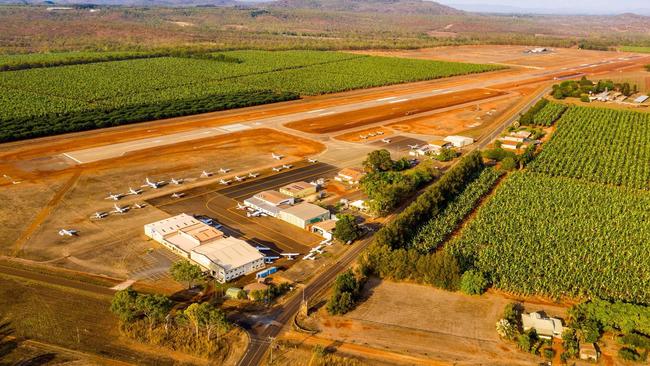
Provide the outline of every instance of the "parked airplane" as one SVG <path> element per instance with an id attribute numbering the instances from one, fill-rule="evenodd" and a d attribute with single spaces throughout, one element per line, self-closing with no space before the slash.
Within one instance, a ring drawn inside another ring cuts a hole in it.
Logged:
<path id="1" fill-rule="evenodd" d="M 111 213 L 121 214 L 125 213 L 129 210 L 129 206 L 121 207 L 116 204 L 114 204 L 114 208 L 115 208 Z"/>
<path id="2" fill-rule="evenodd" d="M 212 172 L 208 172 L 204 170 L 203 170 L 200 176 L 202 178 L 207 178 L 213 175 L 213 173 Z"/>
<path id="3" fill-rule="evenodd" d="M 138 195 L 142 193 L 142 190 L 140 189 L 134 189 L 130 187 L 129 188 L 128 194 L 133 195 Z"/>
<path id="4" fill-rule="evenodd" d="M 264 246 L 256 246 L 255 249 L 259 251 L 269 251 L 272 249 Z"/>
<path id="5" fill-rule="evenodd" d="M 314 260 L 316 259 L 314 253 L 310 253 L 306 255 L 301 259 L 306 260 Z"/>
<path id="6" fill-rule="evenodd" d="M 311 253 L 315 255 L 316 253 L 318 254 L 322 254 L 324 251 L 321 249 L 317 249 L 315 250 Z"/>
<path id="7" fill-rule="evenodd" d="M 286 164 L 281 166 L 283 167 L 281 168 L 286 169 L 291 169 L 293 166 L 290 164 Z"/>
<path id="8" fill-rule="evenodd" d="M 381 140 L 382 142 L 386 143 L 390 143 L 391 141 L 391 139 L 385 138 Z"/>
<path id="9" fill-rule="evenodd" d="M 245 176 L 241 177 L 240 177 L 236 175 L 234 178 L 235 181 L 240 182 L 244 181 L 246 178 Z"/>
<path id="10" fill-rule="evenodd" d="M 254 211 L 256 212 L 251 212 L 247 213 L 247 217 L 258 217 L 262 215 L 262 211 Z"/>
<path id="11" fill-rule="evenodd" d="M 376 136 L 376 133 L 371 133 L 373 132 L 369 133 L 368 134 L 369 137 L 373 137 Z"/>
<path id="12" fill-rule="evenodd" d="M 382 131 L 378 131 L 377 130 L 376 135 L 382 135 L 385 133 Z"/>
<path id="13" fill-rule="evenodd" d="M 139 209 L 146 207 L 146 203 L 136 203 L 135 205 L 134 203 L 134 208 Z"/>
<path id="14" fill-rule="evenodd" d="M 261 173 L 253 172 L 251 173 L 249 173 L 248 176 L 252 178 L 255 178 L 259 176 L 260 174 Z"/>
<path id="15" fill-rule="evenodd" d="M 281 160 L 284 156 L 279 154 L 272 153 L 272 158 L 277 160 Z"/>
<path id="16" fill-rule="evenodd" d="M 185 193 L 180 192 L 176 192 L 172 194 L 171 197 L 172 198 L 176 199 L 185 196 Z"/>
<path id="17" fill-rule="evenodd" d="M 116 201 L 120 200 L 124 195 L 120 193 L 116 194 L 112 194 L 110 191 L 109 194 L 105 199 L 108 199 Z"/>
<path id="18" fill-rule="evenodd" d="M 171 178 L 170 183 L 174 184 L 175 185 L 179 185 L 183 183 L 184 181 L 185 180 L 181 178 L 179 179 Z"/>
<path id="19" fill-rule="evenodd" d="M 275 167 L 271 169 L 276 172 L 280 172 L 283 168 L 284 167 Z"/>
<path id="20" fill-rule="evenodd" d="M 366 135 L 359 135 L 359 138 L 364 140 L 368 138 L 367 137 Z"/>
<path id="21" fill-rule="evenodd" d="M 233 180 L 228 180 L 220 179 L 219 183 L 223 185 L 229 185 L 232 181 Z"/>
<path id="22" fill-rule="evenodd" d="M 164 181 L 152 182 L 147 176 L 145 183 L 147 184 L 141 186 L 144 187 L 150 187 L 154 189 L 157 189 L 161 187 L 165 182 Z"/>
<path id="23" fill-rule="evenodd" d="M 242 210 L 248 210 L 248 207 L 244 205 L 240 204 L 242 203 L 237 203 L 237 209 Z"/>
<path id="24" fill-rule="evenodd" d="M 308 161 L 310 163 L 316 163 L 319 161 L 316 159 L 309 158 Z"/>
<path id="25" fill-rule="evenodd" d="M 96 212 L 92 215 L 91 214 L 90 219 L 102 219 L 109 215 L 105 212 L 98 212 L 100 211 Z"/>
<path id="26" fill-rule="evenodd" d="M 319 245 L 315 247 L 310 250 L 310 253 L 317 252 L 322 249 L 322 245 Z"/>
<path id="27" fill-rule="evenodd" d="M 412 145 L 406 145 L 411 149 L 417 149 L 419 146 L 419 144 L 416 144 Z"/>
<path id="28" fill-rule="evenodd" d="M 289 260 L 293 260 L 301 253 L 281 253 L 281 256 L 283 256 L 287 258 Z"/>
<path id="29" fill-rule="evenodd" d="M 62 229 L 57 233 L 61 236 L 76 236 L 78 235 L 78 231 L 77 230 L 69 229 Z"/>
<path id="30" fill-rule="evenodd" d="M 271 256 L 269 257 L 264 257 L 265 264 L 266 263 L 271 263 L 275 260 L 279 259 L 281 257 L 277 256 Z"/>
<path id="31" fill-rule="evenodd" d="M 218 170 L 222 173 L 227 173 L 232 169 L 228 168 L 221 168 Z"/>

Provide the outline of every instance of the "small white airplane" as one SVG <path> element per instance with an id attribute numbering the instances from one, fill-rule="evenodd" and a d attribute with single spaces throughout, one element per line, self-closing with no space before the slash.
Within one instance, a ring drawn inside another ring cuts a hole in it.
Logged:
<path id="1" fill-rule="evenodd" d="M 301 253 L 281 253 L 281 256 L 283 256 L 287 258 L 289 260 L 293 260 Z"/>
<path id="2" fill-rule="evenodd" d="M 110 212 L 112 213 L 121 214 L 125 213 L 129 210 L 129 206 L 121 207 L 116 204 L 114 204 L 114 210 Z"/>
<path id="3" fill-rule="evenodd" d="M 98 212 L 100 211 L 96 212 L 92 215 L 91 214 L 90 219 L 102 219 L 109 215 L 105 212 Z"/>
<path id="4" fill-rule="evenodd" d="M 290 164 L 286 164 L 281 166 L 283 167 L 281 168 L 286 169 L 291 169 L 293 166 Z"/>
<path id="5" fill-rule="evenodd" d="M 184 181 L 185 180 L 181 178 L 179 179 L 171 178 L 170 183 L 175 185 L 179 185 L 183 183 Z"/>
<path id="6" fill-rule="evenodd" d="M 240 182 L 244 181 L 246 178 L 246 176 L 240 177 L 236 175 L 234 178 L 235 181 Z"/>
<path id="7" fill-rule="evenodd" d="M 326 239 L 322 241 L 318 244 L 321 245 L 332 245 L 332 240 L 330 239 Z"/>
<path id="8" fill-rule="evenodd" d="M 319 245 L 315 247 L 310 250 L 310 254 L 312 252 L 315 252 L 322 249 L 323 245 Z"/>
<path id="9" fill-rule="evenodd" d="M 232 169 L 228 168 L 220 168 L 219 171 L 221 173 L 227 173 Z"/>
<path id="10" fill-rule="evenodd" d="M 172 198 L 176 199 L 185 196 L 185 193 L 181 192 L 176 192 L 172 194 L 171 197 Z"/>
<path id="11" fill-rule="evenodd" d="M 316 163 L 319 161 L 316 159 L 311 158 L 307 159 L 309 163 Z"/>
<path id="12" fill-rule="evenodd" d="M 316 259 L 314 253 L 309 253 L 309 254 L 304 256 L 302 259 L 305 260 L 314 260 Z"/>
<path id="13" fill-rule="evenodd" d="M 229 185 L 232 181 L 233 180 L 228 180 L 220 179 L 219 183 L 223 185 Z"/>
<path id="14" fill-rule="evenodd" d="M 321 249 L 317 249 L 313 251 L 312 254 L 316 255 L 317 254 L 322 254 L 324 251 Z"/>
<path id="15" fill-rule="evenodd" d="M 165 182 L 164 181 L 152 182 L 147 176 L 145 183 L 147 184 L 141 186 L 144 187 L 150 187 L 154 189 L 157 189 L 161 187 Z"/>
<path id="16" fill-rule="evenodd" d="M 143 191 L 140 189 L 134 189 L 130 187 L 129 188 L 128 194 L 133 195 L 138 195 L 142 193 Z"/>
<path id="17" fill-rule="evenodd" d="M 385 138 L 381 140 L 382 142 L 386 143 L 390 143 L 391 141 L 391 139 Z"/>
<path id="18" fill-rule="evenodd" d="M 200 176 L 200 177 L 205 178 L 212 176 L 213 174 L 212 172 L 208 172 L 204 170 L 203 170 Z"/>
<path id="19" fill-rule="evenodd" d="M 256 212 L 251 212 L 247 213 L 247 217 L 258 217 L 262 215 L 262 212 L 260 211 L 254 211 Z"/>
<path id="20" fill-rule="evenodd" d="M 272 153 L 272 158 L 278 160 L 282 160 L 280 159 L 284 158 L 284 156 L 279 154 Z"/>
<path id="21" fill-rule="evenodd" d="M 237 207 L 235 207 L 239 210 L 248 210 L 248 207 L 244 205 L 240 204 L 242 203 L 237 203 Z"/>
<path id="22" fill-rule="evenodd" d="M 264 246 L 256 246 L 255 249 L 259 251 L 269 251 L 272 249 Z"/>
<path id="23" fill-rule="evenodd" d="M 265 264 L 266 263 L 271 263 L 275 260 L 279 259 L 281 257 L 277 256 L 270 256 L 268 257 L 264 257 Z"/>
<path id="24" fill-rule="evenodd" d="M 416 144 L 412 145 L 406 145 L 411 149 L 417 149 L 419 146 L 419 144 Z"/>
<path id="25" fill-rule="evenodd" d="M 77 230 L 69 229 L 62 229 L 57 233 L 61 236 L 76 236 L 78 235 L 78 231 Z"/>
<path id="26" fill-rule="evenodd" d="M 116 194 L 112 194 L 110 191 L 109 194 L 105 199 L 108 199 L 116 201 L 120 200 L 123 196 L 124 195 L 120 193 Z"/>
<path id="27" fill-rule="evenodd" d="M 364 135 L 359 135 L 359 138 L 364 140 L 367 139 L 368 136 Z"/>
<path id="28" fill-rule="evenodd" d="M 376 135 L 382 135 L 385 133 L 382 131 L 378 131 L 377 130 Z"/>
<path id="29" fill-rule="evenodd" d="M 261 173 L 253 172 L 251 173 L 249 173 L 248 176 L 252 178 L 255 178 L 259 176 L 260 174 Z"/>
<path id="30" fill-rule="evenodd" d="M 146 203 L 136 203 L 135 205 L 134 203 L 134 208 L 139 209 L 146 207 Z"/>
<path id="31" fill-rule="evenodd" d="M 371 133 L 373 132 L 369 133 L 368 134 L 369 137 L 373 137 L 376 136 L 376 133 Z"/>
<path id="32" fill-rule="evenodd" d="M 284 167 L 275 167 L 271 169 L 276 172 L 280 172 L 283 168 Z"/>

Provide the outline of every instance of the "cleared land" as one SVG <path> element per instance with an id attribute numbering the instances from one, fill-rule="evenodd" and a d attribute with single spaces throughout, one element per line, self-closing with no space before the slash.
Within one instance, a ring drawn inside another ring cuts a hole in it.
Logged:
<path id="1" fill-rule="evenodd" d="M 650 114 L 644 113 L 597 108 L 571 107 L 557 123 L 558 128 L 531 166 L 530 170 L 556 176 L 566 176 L 605 184 L 620 185 L 643 189 L 650 189 L 650 127 Z"/>

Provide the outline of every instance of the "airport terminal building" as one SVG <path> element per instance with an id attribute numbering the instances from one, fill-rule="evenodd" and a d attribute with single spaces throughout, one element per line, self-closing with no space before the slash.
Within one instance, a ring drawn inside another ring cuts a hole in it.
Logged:
<path id="1" fill-rule="evenodd" d="M 158 242 L 176 254 L 194 262 L 210 273 L 214 278 L 223 283 L 233 279 L 264 268 L 264 257 L 260 252 L 243 240 L 225 236 L 222 232 L 200 221 L 189 215 L 183 213 L 179 215 L 155 222 L 144 226 L 144 234 Z"/>

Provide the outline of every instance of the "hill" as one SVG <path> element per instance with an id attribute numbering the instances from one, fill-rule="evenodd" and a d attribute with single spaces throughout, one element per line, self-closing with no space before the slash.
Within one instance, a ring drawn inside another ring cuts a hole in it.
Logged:
<path id="1" fill-rule="evenodd" d="M 268 4 L 272 7 L 291 8 L 302 8 L 332 11 L 368 12 L 391 13 L 421 14 L 446 15 L 460 15 L 465 13 L 461 11 L 432 1 L 412 0 L 281 0 Z"/>

